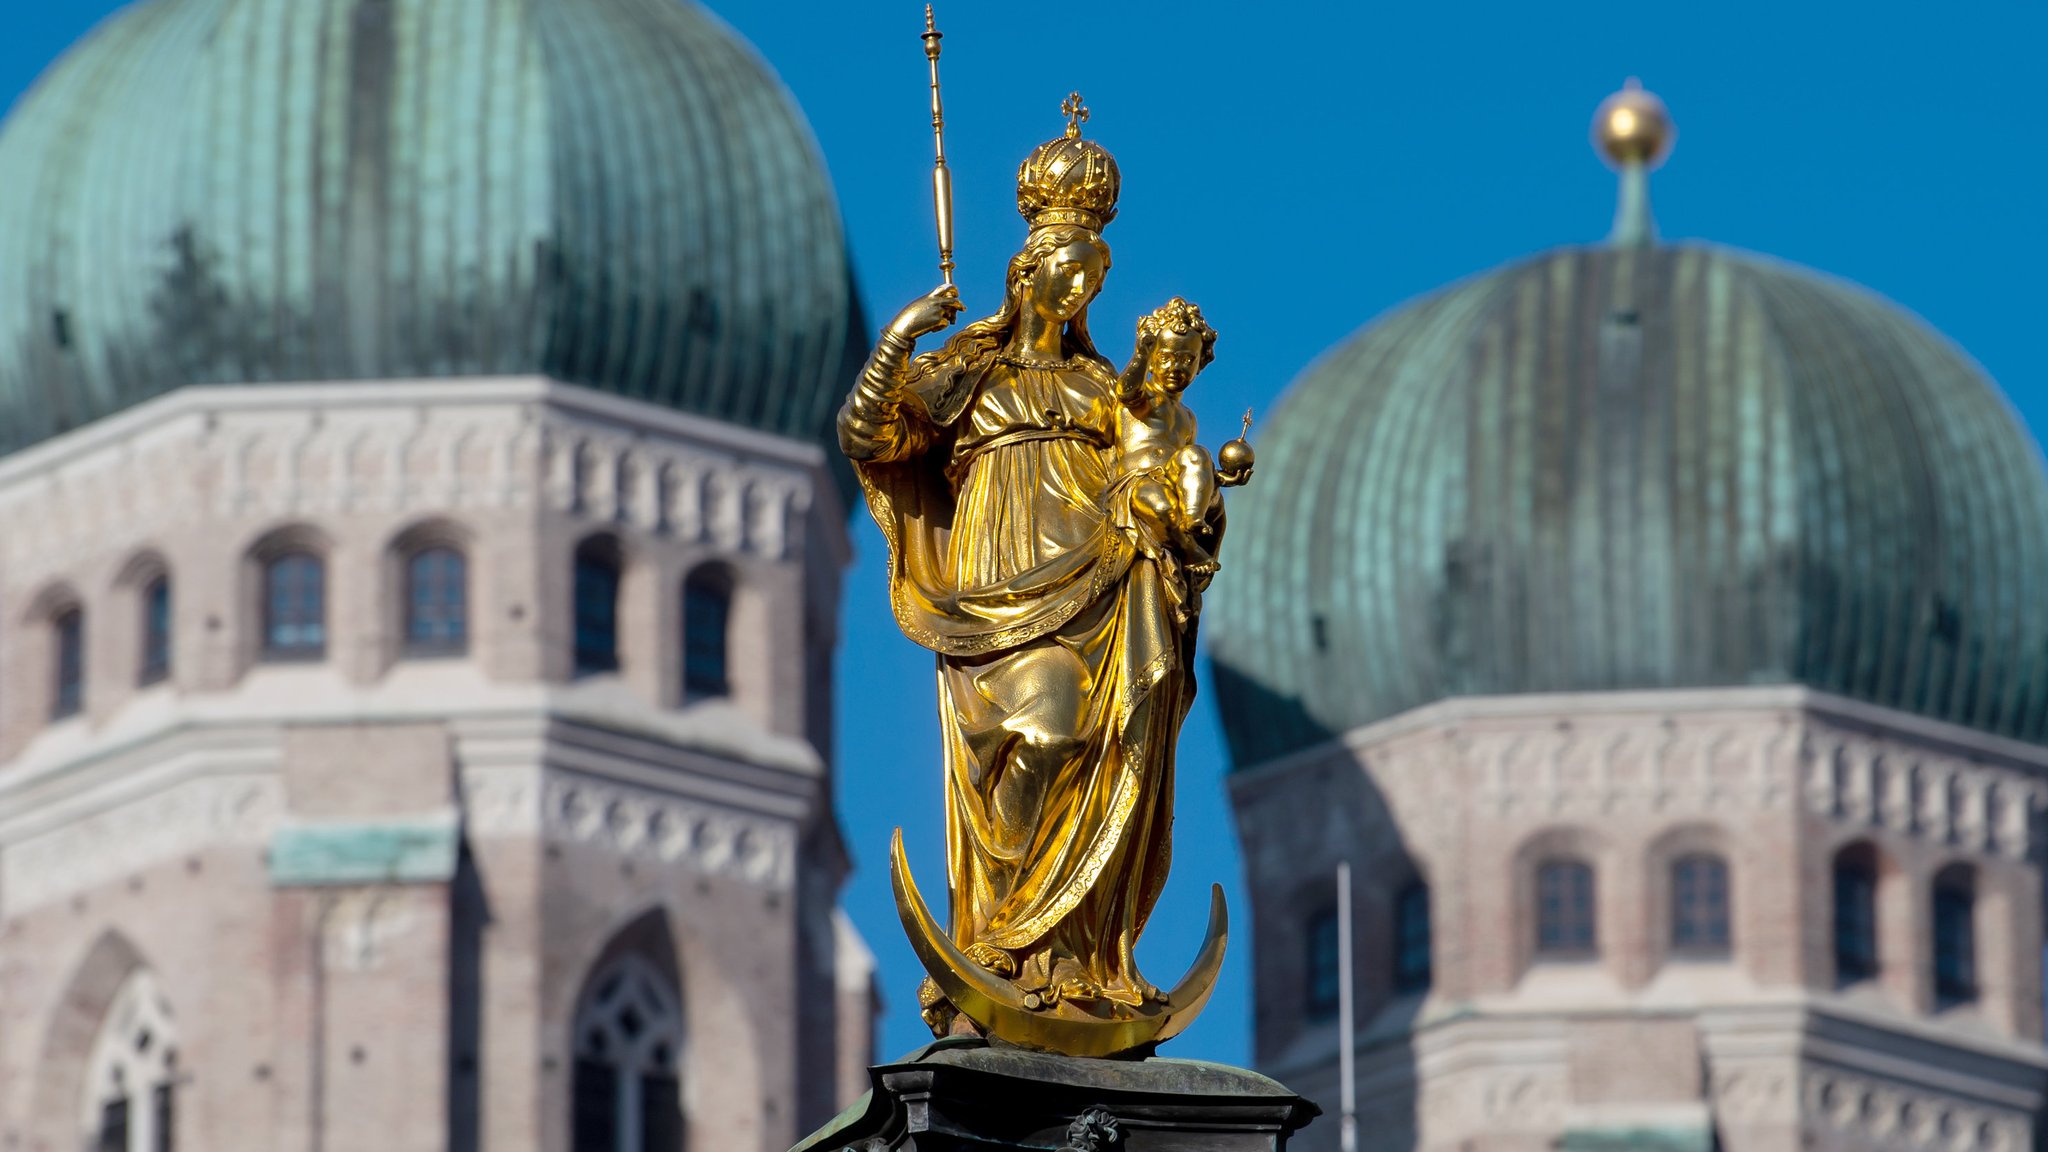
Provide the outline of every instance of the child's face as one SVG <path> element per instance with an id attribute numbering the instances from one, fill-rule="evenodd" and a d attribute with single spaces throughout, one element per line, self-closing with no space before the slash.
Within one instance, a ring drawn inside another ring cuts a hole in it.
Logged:
<path id="1" fill-rule="evenodd" d="M 1147 366 L 1148 374 L 1155 384 L 1170 394 L 1179 394 L 1189 385 L 1199 369 L 1202 342 L 1200 331 L 1181 333 L 1170 331 L 1161 332 L 1153 345 Z"/>

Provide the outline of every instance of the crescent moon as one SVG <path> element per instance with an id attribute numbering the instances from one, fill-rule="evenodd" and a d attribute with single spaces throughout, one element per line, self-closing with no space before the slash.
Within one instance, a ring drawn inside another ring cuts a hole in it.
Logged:
<path id="1" fill-rule="evenodd" d="M 970 960 L 931 914 L 910 873 L 899 827 L 891 840 L 891 877 L 899 916 L 914 950 L 930 977 L 955 1008 L 996 1038 L 1017 1046 L 1075 1056 L 1113 1056 L 1160 1042 L 1182 1032 L 1209 1001 L 1224 957 L 1227 941 L 1227 911 L 1220 886 L 1213 886 L 1209 921 L 1204 943 L 1190 969 L 1168 994 L 1166 1004 L 1113 1015 L 1064 1005 L 1053 1009 L 1027 1009 L 1016 986 Z"/>

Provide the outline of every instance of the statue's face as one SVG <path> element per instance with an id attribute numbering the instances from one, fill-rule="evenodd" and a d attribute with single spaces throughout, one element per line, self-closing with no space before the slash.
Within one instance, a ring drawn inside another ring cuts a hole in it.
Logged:
<path id="1" fill-rule="evenodd" d="M 1084 240 L 1077 240 L 1044 255 L 1024 286 L 1027 302 L 1042 318 L 1059 323 L 1070 321 L 1084 310 L 1101 289 L 1106 269 L 1105 257 L 1096 246 Z"/>
<path id="2" fill-rule="evenodd" d="M 1198 369 L 1202 348 L 1202 338 L 1199 330 L 1183 333 L 1167 330 L 1158 335 L 1152 349 L 1148 366 L 1149 373 L 1157 384 L 1170 393 L 1179 394 L 1190 384 Z"/>

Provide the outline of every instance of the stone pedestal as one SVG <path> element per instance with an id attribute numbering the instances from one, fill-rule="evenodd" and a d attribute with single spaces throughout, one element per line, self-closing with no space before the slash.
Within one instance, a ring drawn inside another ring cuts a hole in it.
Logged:
<path id="1" fill-rule="evenodd" d="M 1011 1149 L 1070 1152 L 1282 1152 L 1290 1135 L 1319 1114 L 1320 1109 L 1271 1079 L 1225 1065 L 1172 1059 L 1114 1060 L 1052 1056 L 962 1038 L 937 1042 L 901 1062 L 871 1068 L 871 1091 L 791 1152 L 988 1152 Z"/>

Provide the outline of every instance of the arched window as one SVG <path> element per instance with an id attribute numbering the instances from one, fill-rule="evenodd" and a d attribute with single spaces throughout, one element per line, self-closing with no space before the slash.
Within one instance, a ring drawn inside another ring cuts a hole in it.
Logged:
<path id="1" fill-rule="evenodd" d="M 1393 982 L 1396 993 L 1410 993 L 1428 989 L 1432 978 L 1431 919 L 1428 886 L 1418 880 L 1407 885 L 1397 895 L 1394 906 L 1394 949 Z"/>
<path id="2" fill-rule="evenodd" d="M 319 556 L 303 551 L 291 551 L 273 557 L 264 565 L 263 656 L 277 660 L 316 660 L 325 655 L 326 628 L 324 564 Z"/>
<path id="3" fill-rule="evenodd" d="M 1550 958 L 1583 958 L 1593 955 L 1597 949 L 1594 874 L 1591 866 L 1582 861 L 1553 859 L 1541 863 L 1537 870 L 1537 915 L 1536 950 L 1539 956 Z"/>
<path id="4" fill-rule="evenodd" d="M 148 685 L 167 679 L 172 669 L 172 588 L 169 574 L 159 573 L 143 586 L 141 597 L 141 639 L 137 676 L 138 685 Z"/>
<path id="5" fill-rule="evenodd" d="M 72 606 L 60 610 L 51 620 L 52 635 L 53 675 L 50 713 L 52 720 L 61 720 L 78 714 L 83 708 L 85 680 L 85 620 L 82 608 Z"/>
<path id="6" fill-rule="evenodd" d="M 1334 906 L 1319 910 L 1310 916 L 1305 925 L 1305 1011 L 1311 1019 L 1321 1019 L 1334 1016 L 1340 1007 L 1339 930 L 1338 911 Z"/>
<path id="7" fill-rule="evenodd" d="M 1870 979 L 1878 974 L 1876 893 L 1877 873 L 1875 850 L 1866 843 L 1843 848 L 1836 856 L 1833 868 L 1833 928 L 1836 977 L 1841 984 Z"/>
<path id="8" fill-rule="evenodd" d="M 1946 1006 L 1974 1001 L 1977 996 L 1975 921 L 1975 882 L 1972 870 L 1967 865 L 1954 865 L 1938 873 L 1933 885 L 1932 920 L 1935 990 L 1937 1002 Z"/>
<path id="9" fill-rule="evenodd" d="M 685 1127 L 680 1089 L 682 1022 L 675 992 L 652 964 L 630 953 L 604 969 L 593 982 L 577 1015 L 572 1090 L 572 1152 L 681 1152 Z"/>
<path id="10" fill-rule="evenodd" d="M 1671 948 L 1676 952 L 1698 955 L 1726 955 L 1731 945 L 1728 877 L 1725 861 L 1718 856 L 1698 854 L 1685 856 L 1673 861 L 1670 871 L 1671 895 Z"/>
<path id="11" fill-rule="evenodd" d="M 733 586 L 730 574 L 721 565 L 703 565 L 691 572 L 685 581 L 683 589 L 683 678 L 685 695 L 692 697 L 716 697 L 729 695 L 728 666 L 728 630 Z"/>
<path id="12" fill-rule="evenodd" d="M 103 1023 L 88 1065 L 83 1119 L 89 1148 L 96 1152 L 175 1152 L 178 1072 L 178 1042 L 171 1012 L 152 975 L 145 970 L 131 975 L 118 992 Z"/>
<path id="13" fill-rule="evenodd" d="M 434 546 L 411 553 L 406 563 L 406 590 L 405 647 L 409 653 L 428 655 L 455 655 L 467 650 L 467 589 L 465 555 L 452 547 Z"/>
<path id="14" fill-rule="evenodd" d="M 580 545 L 575 555 L 573 576 L 574 666 L 578 675 L 615 671 L 619 668 L 617 612 L 622 564 L 617 542 L 605 537 L 594 537 Z"/>

